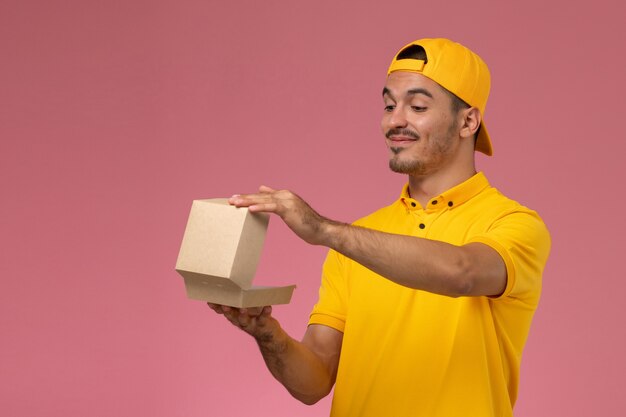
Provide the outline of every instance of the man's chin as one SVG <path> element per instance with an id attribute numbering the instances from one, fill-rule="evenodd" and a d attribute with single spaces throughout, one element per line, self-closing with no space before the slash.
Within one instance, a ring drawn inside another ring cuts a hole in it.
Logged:
<path id="1" fill-rule="evenodd" d="M 415 172 L 419 167 L 419 163 L 416 161 L 404 161 L 394 156 L 392 156 L 389 161 L 389 168 L 394 172 L 404 174 L 410 174 Z"/>

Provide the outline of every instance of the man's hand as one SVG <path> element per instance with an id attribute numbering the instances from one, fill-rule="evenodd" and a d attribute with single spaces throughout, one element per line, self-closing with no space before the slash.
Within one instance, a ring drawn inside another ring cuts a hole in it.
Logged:
<path id="1" fill-rule="evenodd" d="M 272 375 L 296 398 L 306 404 L 313 404 L 330 392 L 335 381 L 342 343 L 343 333 L 329 327 L 321 325 L 312 325 L 308 327 L 302 342 L 292 339 L 281 327 L 278 321 L 271 316 L 271 307 L 238 308 L 208 303 L 209 307 L 219 314 L 224 315 L 231 323 L 254 337 L 259 347 L 264 360 Z"/>
<path id="2" fill-rule="evenodd" d="M 215 311 L 216 313 L 224 315 L 232 324 L 256 338 L 261 337 L 268 332 L 268 324 L 272 319 L 271 314 L 272 310 L 271 306 L 247 308 L 239 308 L 222 305 L 207 303 L 211 309 Z"/>
<path id="3" fill-rule="evenodd" d="M 275 190 L 269 187 L 261 186 L 258 194 L 236 195 L 229 199 L 229 203 L 238 207 L 246 207 L 252 212 L 265 212 L 274 213 L 281 217 L 288 227 L 302 239 L 308 243 L 316 245 L 324 245 L 326 236 L 324 232 L 325 226 L 334 222 L 320 215 L 307 204 L 302 198 L 288 190 Z"/>

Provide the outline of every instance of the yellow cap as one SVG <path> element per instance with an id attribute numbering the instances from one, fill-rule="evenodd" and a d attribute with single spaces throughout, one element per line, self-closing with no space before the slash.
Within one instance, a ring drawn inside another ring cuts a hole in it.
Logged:
<path id="1" fill-rule="evenodd" d="M 404 46 L 395 56 L 388 70 L 388 74 L 397 71 L 406 71 L 419 73 L 431 79 L 452 93 L 471 106 L 479 109 L 483 118 L 476 141 L 475 149 L 487 155 L 492 155 L 493 151 L 490 139 L 484 121 L 484 113 L 490 89 L 490 73 L 484 61 L 476 54 L 461 44 L 445 39 L 420 39 Z M 397 59 L 401 52 L 411 45 L 421 46 L 426 52 L 426 61 L 415 59 Z"/>

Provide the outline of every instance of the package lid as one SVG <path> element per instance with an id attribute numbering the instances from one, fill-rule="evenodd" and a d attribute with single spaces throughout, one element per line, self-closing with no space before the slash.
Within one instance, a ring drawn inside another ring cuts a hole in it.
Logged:
<path id="1" fill-rule="evenodd" d="M 230 280 L 240 288 L 245 289 L 251 288 L 254 276 L 261 254 L 269 218 L 266 213 L 250 213 L 247 208 L 237 208 L 229 204 L 226 198 L 214 199 L 194 200 L 188 220 L 176 265 L 176 270 L 205 275 L 209 279 L 223 279 Z"/>

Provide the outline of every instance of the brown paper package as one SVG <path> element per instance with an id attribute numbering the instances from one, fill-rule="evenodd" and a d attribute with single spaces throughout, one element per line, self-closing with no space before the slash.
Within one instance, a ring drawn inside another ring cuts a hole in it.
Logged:
<path id="1" fill-rule="evenodd" d="M 261 254 L 270 215 L 263 213 L 250 213 L 247 208 L 237 208 L 229 204 L 225 198 L 215 199 L 194 200 L 186 227 L 176 265 L 176 271 L 183 276 L 188 298 L 241 308 L 281 304 L 289 304 L 295 285 L 280 287 L 253 286 L 252 283 Z"/>

